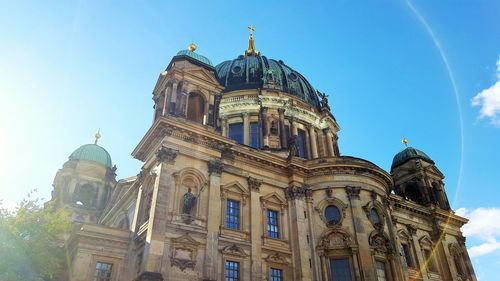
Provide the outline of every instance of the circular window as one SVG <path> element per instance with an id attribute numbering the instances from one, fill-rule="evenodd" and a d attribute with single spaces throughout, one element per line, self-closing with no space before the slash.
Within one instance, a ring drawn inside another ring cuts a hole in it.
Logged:
<path id="1" fill-rule="evenodd" d="M 326 221 L 328 225 L 335 225 L 339 223 L 341 219 L 341 216 L 340 211 L 338 207 L 334 205 L 331 205 L 325 208 L 325 213 L 324 213 Z"/>
<path id="2" fill-rule="evenodd" d="M 297 81 L 298 78 L 297 74 L 293 73 L 291 73 L 287 76 L 293 81 Z"/>
<path id="3" fill-rule="evenodd" d="M 370 220 L 372 223 L 372 224 L 376 225 L 380 224 L 380 218 L 378 213 L 375 208 L 372 208 L 370 211 L 369 216 Z"/>
<path id="4" fill-rule="evenodd" d="M 232 72 L 236 74 L 238 74 L 242 72 L 242 67 L 238 66 L 236 66 L 232 68 Z"/>

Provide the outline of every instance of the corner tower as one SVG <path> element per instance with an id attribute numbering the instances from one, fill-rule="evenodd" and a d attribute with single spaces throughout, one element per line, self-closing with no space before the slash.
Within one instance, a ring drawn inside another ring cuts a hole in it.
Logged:
<path id="1" fill-rule="evenodd" d="M 444 210 L 450 210 L 450 207 L 443 183 L 444 176 L 440 170 L 436 167 L 434 161 L 425 153 L 413 147 L 407 147 L 395 155 L 391 167 L 391 175 L 393 176 L 395 193 L 403 198 L 411 200 L 421 205 L 435 205 Z M 404 139 L 403 143 L 408 143 Z"/>
<path id="2" fill-rule="evenodd" d="M 52 195 L 52 201 L 55 202 L 56 206 L 65 208 L 69 210 L 74 221 L 96 223 L 105 207 L 112 190 L 116 183 L 115 176 L 116 166 L 112 166 L 111 158 L 108 152 L 102 147 L 96 144 L 101 135 L 97 132 L 95 143 L 82 145 L 78 148 L 69 156 L 68 161 L 64 163 L 63 168 L 58 171 L 54 179 Z"/>

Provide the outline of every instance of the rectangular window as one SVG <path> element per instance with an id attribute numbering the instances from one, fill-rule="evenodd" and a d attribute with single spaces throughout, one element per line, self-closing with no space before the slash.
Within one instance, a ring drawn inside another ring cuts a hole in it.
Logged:
<path id="1" fill-rule="evenodd" d="M 244 140 L 243 125 L 243 123 L 236 123 L 232 124 L 229 124 L 229 138 L 241 144 L 243 144 Z"/>
<path id="2" fill-rule="evenodd" d="M 385 281 L 387 280 L 386 275 L 385 267 L 385 263 L 380 261 L 376 261 L 375 264 L 377 277 L 377 281 Z"/>
<path id="3" fill-rule="evenodd" d="M 278 211 L 268 210 L 267 213 L 267 225 L 268 237 L 273 238 L 280 238 L 279 229 L 279 222 Z"/>
<path id="4" fill-rule="evenodd" d="M 250 146 L 256 148 L 260 148 L 260 130 L 259 123 L 255 122 L 251 122 L 253 123 L 250 123 Z"/>
<path id="5" fill-rule="evenodd" d="M 229 228 L 237 230 L 239 229 L 239 202 L 237 201 L 228 199 L 227 201 L 226 208 L 226 227 Z"/>
<path id="6" fill-rule="evenodd" d="M 239 262 L 232 261 L 228 260 L 226 260 L 225 265 L 225 281 L 238 281 L 240 280 L 239 269 Z"/>
<path id="7" fill-rule="evenodd" d="M 406 244 L 401 244 L 401 254 L 403 258 L 404 265 L 407 267 L 412 267 L 412 259 L 411 259 L 409 246 Z"/>
<path id="8" fill-rule="evenodd" d="M 283 279 L 283 274 L 282 269 L 270 268 L 269 277 L 269 281 L 282 281 Z"/>
<path id="9" fill-rule="evenodd" d="M 298 157 L 305 158 L 307 159 L 308 157 L 306 142 L 306 135 L 305 131 L 298 129 L 297 142 L 297 148 Z"/>
<path id="10" fill-rule="evenodd" d="M 109 281 L 111 280 L 112 270 L 112 264 L 108 263 L 101 262 L 97 262 L 94 276 L 94 281 Z"/>
<path id="11" fill-rule="evenodd" d="M 349 262 L 350 261 L 346 258 L 342 259 L 330 259 L 330 263 L 332 280 L 335 281 L 351 281 L 351 271 Z"/>

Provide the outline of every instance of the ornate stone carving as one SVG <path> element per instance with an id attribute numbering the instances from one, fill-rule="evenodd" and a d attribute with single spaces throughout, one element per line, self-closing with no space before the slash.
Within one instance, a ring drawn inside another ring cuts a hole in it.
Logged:
<path id="1" fill-rule="evenodd" d="M 183 271 L 188 268 L 194 269 L 195 265 L 196 265 L 197 249 L 200 243 L 195 240 L 187 234 L 177 238 L 172 238 L 172 252 L 170 258 L 171 266 L 175 266 L 179 267 L 181 271 Z"/>
<path id="2" fill-rule="evenodd" d="M 217 160 L 212 160 L 208 162 L 208 171 L 210 175 L 212 174 L 221 175 L 223 168 L 224 165 L 220 159 L 215 159 Z"/>
<path id="3" fill-rule="evenodd" d="M 291 200 L 300 199 L 305 197 L 306 199 L 312 197 L 312 191 L 310 187 L 306 186 L 299 186 L 301 187 L 291 185 L 285 189 L 285 196 L 287 200 Z"/>
<path id="4" fill-rule="evenodd" d="M 266 263 L 267 262 L 270 263 L 277 263 L 279 264 L 288 265 L 289 263 L 285 256 L 279 253 L 274 253 L 269 255 L 265 258 Z"/>
<path id="5" fill-rule="evenodd" d="M 233 152 L 229 147 L 223 146 L 221 149 L 221 158 L 226 159 L 233 161 L 234 160 L 234 156 Z"/>
<path id="6" fill-rule="evenodd" d="M 350 186 L 346 186 L 346 192 L 349 198 L 353 200 L 359 200 L 360 198 L 360 192 L 361 188 L 360 187 Z"/>
<path id="7" fill-rule="evenodd" d="M 247 177 L 247 182 L 250 189 L 250 190 L 254 190 L 258 192 L 260 191 L 260 187 L 263 181 L 252 177 L 250 176 Z"/>
<path id="8" fill-rule="evenodd" d="M 318 245 L 318 249 L 328 250 L 335 249 L 341 249 L 350 247 L 352 242 L 351 237 L 345 232 L 339 229 L 335 229 L 330 231 L 329 231 L 322 235 L 322 237 L 321 237 Z"/>
<path id="9" fill-rule="evenodd" d="M 370 236 L 369 240 L 369 244 L 373 247 L 376 252 L 384 254 L 387 253 L 392 253 L 392 245 L 390 244 L 390 240 L 382 233 L 378 231 L 374 231 Z"/>
<path id="10" fill-rule="evenodd" d="M 224 256 L 225 255 L 240 257 L 247 257 L 248 255 L 243 249 L 235 244 L 232 245 L 228 246 L 227 246 L 222 249 L 221 252 Z"/>
<path id="11" fill-rule="evenodd" d="M 325 191 L 328 198 L 332 198 L 333 196 L 333 189 L 331 188 L 327 188 Z"/>
<path id="12" fill-rule="evenodd" d="M 158 150 L 156 154 L 158 162 L 165 163 L 173 164 L 177 155 L 177 151 L 174 150 L 165 146 L 161 146 L 159 150 Z"/>
<path id="13" fill-rule="evenodd" d="M 406 226 L 410 235 L 416 235 L 417 229 L 415 226 L 409 224 L 407 225 Z"/>

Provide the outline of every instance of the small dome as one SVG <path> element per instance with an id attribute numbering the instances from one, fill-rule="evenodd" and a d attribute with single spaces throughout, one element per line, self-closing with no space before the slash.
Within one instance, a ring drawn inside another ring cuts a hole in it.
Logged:
<path id="1" fill-rule="evenodd" d="M 194 60 L 195 62 L 199 62 L 208 66 L 212 68 L 213 68 L 213 64 L 212 63 L 208 58 L 193 51 L 189 50 L 182 50 L 177 53 L 177 54 L 174 58 L 174 59 L 177 57 L 183 57 L 185 58 Z"/>
<path id="2" fill-rule="evenodd" d="M 425 153 L 415 148 L 411 147 L 408 147 L 398 153 L 394 156 L 393 161 L 391 166 L 391 170 L 397 166 L 398 166 L 406 162 L 411 159 L 421 159 L 427 162 L 434 164 L 434 161 Z"/>
<path id="3" fill-rule="evenodd" d="M 235 59 L 222 62 L 215 67 L 217 76 L 219 83 L 225 87 L 225 92 L 244 89 L 256 89 L 263 88 L 266 83 L 273 83 L 282 91 L 299 98 L 311 105 L 318 107 L 319 101 L 316 92 L 307 80 L 302 75 L 285 64 L 283 61 L 270 59 L 264 56 L 242 56 Z"/>
<path id="4" fill-rule="evenodd" d="M 82 146 L 77 149 L 69 156 L 69 160 L 76 160 L 74 161 L 82 160 L 91 161 L 102 165 L 106 167 L 111 168 L 112 167 L 112 163 L 110 155 L 104 148 L 96 144 L 87 144 Z"/>

